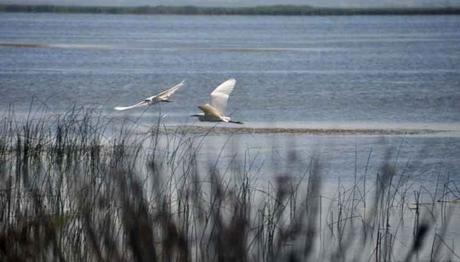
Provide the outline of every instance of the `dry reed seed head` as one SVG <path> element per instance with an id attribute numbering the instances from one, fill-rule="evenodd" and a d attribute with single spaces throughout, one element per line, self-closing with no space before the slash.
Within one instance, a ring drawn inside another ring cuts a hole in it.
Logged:
<path id="1" fill-rule="evenodd" d="M 288 163 L 296 163 L 294 162 L 298 161 L 298 155 L 296 150 L 290 150 L 288 153 Z"/>
<path id="2" fill-rule="evenodd" d="M 426 237 L 428 232 L 430 228 L 430 224 L 426 223 L 423 223 L 418 227 L 416 236 L 415 236 L 413 245 L 412 249 L 413 251 L 417 251 L 420 250 Z"/>
<path id="3" fill-rule="evenodd" d="M 293 189 L 292 184 L 293 179 L 290 175 L 286 174 L 285 174 L 280 175 L 275 177 L 276 189 L 276 196 L 277 202 L 282 203 L 286 200 L 287 197 L 291 194 Z"/>

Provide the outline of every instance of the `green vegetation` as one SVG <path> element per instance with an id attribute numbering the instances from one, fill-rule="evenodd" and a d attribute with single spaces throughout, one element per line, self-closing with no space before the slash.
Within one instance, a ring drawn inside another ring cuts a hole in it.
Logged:
<path id="1" fill-rule="evenodd" d="M 456 15 L 460 14 L 460 7 L 432 8 L 319 8 L 308 6 L 281 5 L 246 7 L 209 7 L 187 6 L 150 6 L 128 7 L 112 7 L 68 6 L 34 5 L 0 5 L 0 11 L 7 12 L 41 12 L 64 13 L 84 13 L 107 14 L 166 14 L 189 15 L 437 15 L 441 14 L 452 15 Z"/>
<path id="2" fill-rule="evenodd" d="M 390 151 L 382 162 L 378 174 L 356 173 L 352 186 L 338 184 L 335 195 L 322 194 L 322 162 L 317 158 L 303 159 L 292 151 L 287 159 L 285 172 L 262 175 L 267 180 L 256 183 L 253 176 L 257 171 L 250 157 L 235 158 L 227 165 L 219 165 L 220 154 L 207 166 L 197 160 L 205 133 L 202 137 L 188 136 L 185 130 L 165 131 L 160 122 L 147 133 L 139 135 L 131 124 L 114 133 L 109 131 L 114 121 L 94 112 L 74 108 L 65 114 L 31 114 L 25 120 L 15 119 L 13 112 L 0 119 L 0 261 L 306 261 L 411 261 L 415 258 L 425 261 L 448 261 L 459 258 L 452 243 L 444 238 L 451 222 L 449 199 L 459 195 L 458 188 L 452 181 L 439 180 L 429 202 L 421 203 L 424 188 L 415 186 L 407 169 L 399 170 L 393 162 Z"/>

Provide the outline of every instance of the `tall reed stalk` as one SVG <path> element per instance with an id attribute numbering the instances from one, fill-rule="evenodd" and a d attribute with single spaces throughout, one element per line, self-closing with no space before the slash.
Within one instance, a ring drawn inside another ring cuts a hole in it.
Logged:
<path id="1" fill-rule="evenodd" d="M 428 209 L 419 196 L 425 189 L 414 189 L 411 183 L 411 175 L 399 170 L 392 161 L 392 151 L 388 151 L 377 174 L 368 174 L 368 163 L 362 176 L 355 171 L 353 186 L 339 183 L 335 195 L 327 195 L 322 192 L 323 165 L 328 159 L 302 159 L 294 152 L 290 152 L 284 173 L 266 174 L 267 180 L 255 182 L 254 177 L 255 170 L 250 157 L 234 158 L 227 168 L 219 164 L 219 156 L 209 165 L 199 157 L 206 136 L 194 137 L 181 128 L 172 131 L 164 127 L 160 121 L 147 133 L 139 134 L 129 125 L 116 126 L 113 121 L 94 111 L 74 107 L 64 114 L 51 116 L 45 112 L 26 119 L 17 119 L 12 112 L 3 116 L 0 122 L 0 261 L 269 261 L 402 261 L 429 260 L 434 261 L 459 259 L 456 247 L 444 238 L 453 220 L 449 200 L 459 193 L 452 181 L 438 182 Z M 301 168 L 289 168 L 295 164 Z"/>

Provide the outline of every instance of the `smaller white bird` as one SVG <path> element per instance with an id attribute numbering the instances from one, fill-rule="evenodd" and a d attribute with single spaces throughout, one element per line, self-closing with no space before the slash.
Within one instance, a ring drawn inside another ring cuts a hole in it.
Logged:
<path id="1" fill-rule="evenodd" d="M 170 102 L 169 97 L 171 96 L 184 85 L 185 81 L 183 79 L 183 81 L 176 85 L 170 88 L 150 97 L 146 98 L 143 100 L 134 105 L 125 107 L 116 107 L 113 109 L 120 111 L 131 109 L 133 108 L 146 106 L 153 105 L 160 102 Z"/>
<path id="2" fill-rule="evenodd" d="M 232 121 L 230 117 L 225 116 L 225 111 L 229 97 L 229 96 L 233 90 L 236 83 L 236 79 L 229 79 L 221 84 L 210 94 L 211 98 L 211 104 L 207 104 L 197 107 L 205 113 L 192 115 L 194 117 L 198 117 L 199 121 L 218 122 L 222 122 L 240 124 L 244 123 L 237 121 Z"/>

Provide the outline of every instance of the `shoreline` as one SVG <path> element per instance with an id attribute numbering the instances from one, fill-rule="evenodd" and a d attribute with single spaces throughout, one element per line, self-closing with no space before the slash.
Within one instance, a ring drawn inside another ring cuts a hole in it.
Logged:
<path id="1" fill-rule="evenodd" d="M 226 15 L 275 16 L 342 16 L 365 15 L 460 15 L 460 7 L 419 7 L 413 8 L 399 7 L 385 8 L 381 7 L 375 8 L 341 8 L 315 7 L 304 5 L 275 5 L 244 7 L 210 7 L 188 6 L 87 6 L 44 5 L 28 5 L 6 4 L 0 4 L 0 12 L 23 13 L 51 13 L 74 14 L 119 14 L 142 15 L 211 15 L 215 16 Z"/>

